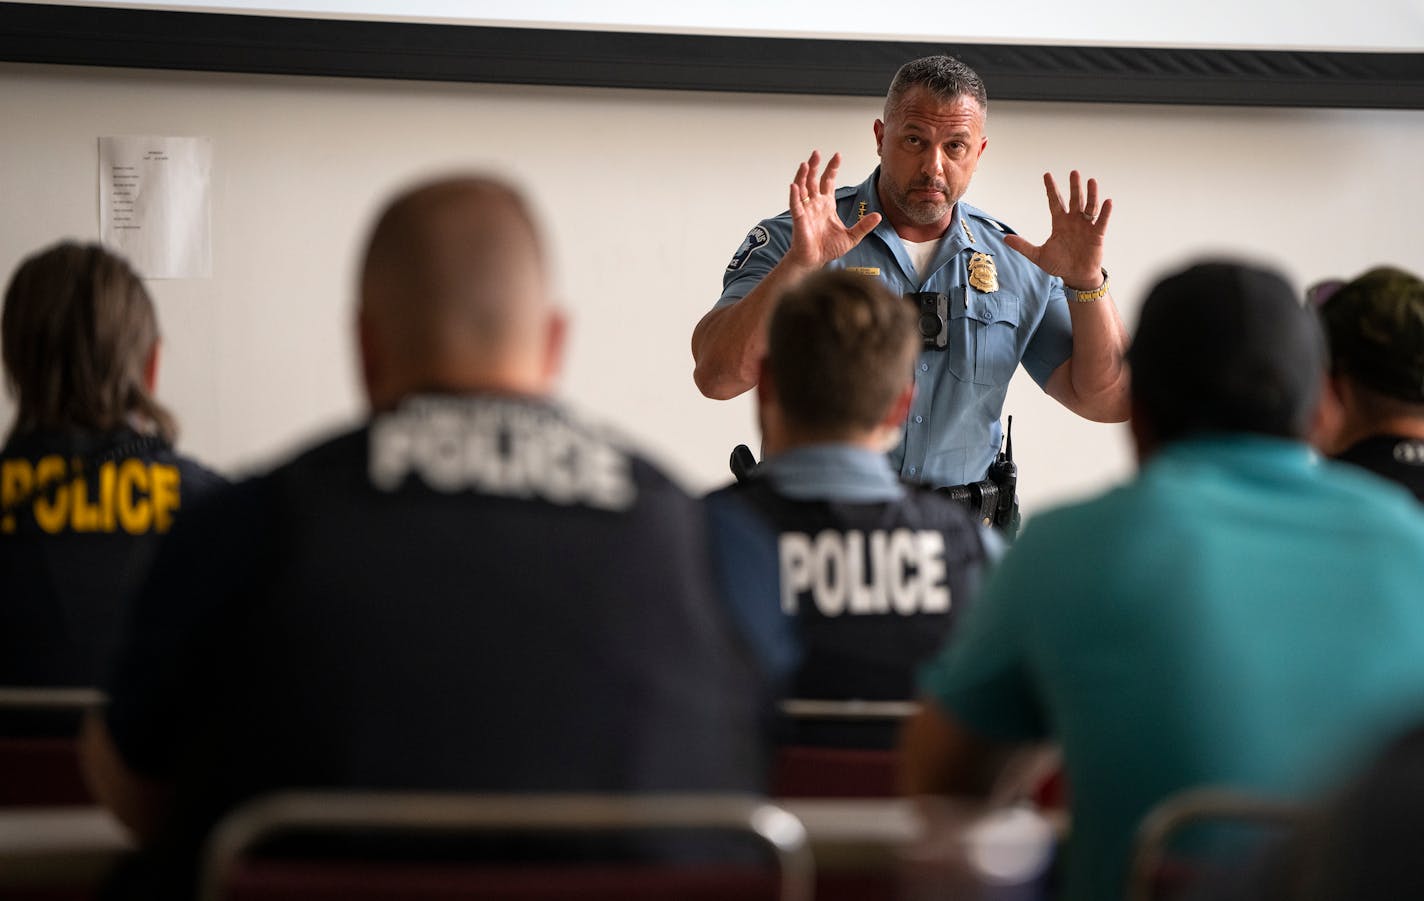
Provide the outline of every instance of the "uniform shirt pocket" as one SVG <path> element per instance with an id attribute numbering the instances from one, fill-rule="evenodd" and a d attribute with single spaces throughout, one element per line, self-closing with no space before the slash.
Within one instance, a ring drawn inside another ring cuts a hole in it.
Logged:
<path id="1" fill-rule="evenodd" d="M 959 380 L 987 386 L 1002 386 L 1011 379 L 1019 362 L 1020 350 L 1019 330 L 1021 305 L 1018 297 L 1000 291 L 987 295 L 970 289 L 958 288 L 950 299 L 949 341 L 946 349 L 949 353 L 948 368 Z"/>

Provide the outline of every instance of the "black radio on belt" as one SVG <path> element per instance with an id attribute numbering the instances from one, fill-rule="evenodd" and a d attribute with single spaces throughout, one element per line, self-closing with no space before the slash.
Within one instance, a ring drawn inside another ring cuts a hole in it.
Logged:
<path id="1" fill-rule="evenodd" d="M 914 292 L 905 294 L 906 298 L 915 303 L 919 314 L 919 329 L 922 335 L 925 347 L 941 349 L 947 347 L 948 325 L 948 295 L 942 292 Z"/>
<path id="2" fill-rule="evenodd" d="M 1012 417 L 1010 415 L 1002 449 L 988 469 L 985 479 L 971 484 L 943 487 L 938 490 L 966 506 L 974 517 L 985 524 L 997 527 L 1010 542 L 1016 537 L 1021 522 L 1017 495 L 1017 466 L 1013 459 L 1012 442 Z"/>

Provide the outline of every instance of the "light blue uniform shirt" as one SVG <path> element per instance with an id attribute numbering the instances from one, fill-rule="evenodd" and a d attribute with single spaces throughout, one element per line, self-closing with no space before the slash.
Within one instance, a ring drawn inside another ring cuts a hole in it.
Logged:
<path id="1" fill-rule="evenodd" d="M 1413 496 L 1394 485 L 1317 457 L 1302 444 L 1261 436 L 1204 437 L 1169 445 L 1150 459 L 1137 479 L 1100 497 L 1035 517 L 999 566 L 942 657 L 923 672 L 922 689 L 972 732 L 996 740 L 1027 741 L 1052 736 L 1061 741 L 1073 807 L 1064 898 L 1074 901 L 1121 898 L 1133 830 L 1154 803 L 1184 787 L 1212 783 L 1302 798 L 1333 782 L 1394 730 L 1424 714 L 1424 520 Z"/>
<path id="2" fill-rule="evenodd" d="M 884 455 L 853 445 L 830 443 L 798 447 L 769 458 L 759 466 L 759 473 L 769 480 L 781 495 L 796 500 L 815 500 L 850 503 L 890 502 L 903 498 L 906 489 Z M 981 525 L 979 530 L 989 561 L 997 561 L 1005 552 L 1008 546 L 999 532 Z"/>
<path id="3" fill-rule="evenodd" d="M 795 500 L 816 500 L 852 503 L 894 502 L 904 496 L 905 488 L 882 454 L 852 445 L 831 443 L 797 447 L 769 458 L 757 468 L 760 476 L 768 479 L 780 495 Z"/>
<path id="4" fill-rule="evenodd" d="M 895 293 L 944 292 L 949 300 L 948 347 L 923 350 L 915 364 L 916 394 L 900 445 L 889 455 L 891 465 L 904 478 L 941 487 L 983 479 L 1001 444 L 1000 418 L 1009 382 L 1020 362 L 1040 387 L 1072 353 L 1071 325 L 1061 280 L 1048 275 L 1004 243 L 1008 227 L 961 200 L 932 261 L 928 277 L 921 281 L 900 237 L 886 218 L 855 248 L 831 265 L 864 270 L 882 279 Z M 788 211 L 754 226 L 734 256 L 724 276 L 724 290 L 715 307 L 727 306 L 745 297 L 780 260 L 789 246 L 793 225 Z M 837 209 L 848 226 L 862 215 L 881 211 L 877 189 L 878 168 L 864 183 L 837 190 Z M 998 276 L 999 290 L 984 293 L 969 285 L 969 261 L 976 252 L 990 256 Z"/>

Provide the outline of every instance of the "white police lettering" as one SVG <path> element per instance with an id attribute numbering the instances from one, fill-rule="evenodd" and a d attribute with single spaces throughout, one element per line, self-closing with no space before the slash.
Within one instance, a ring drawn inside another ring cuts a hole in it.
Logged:
<path id="1" fill-rule="evenodd" d="M 560 505 L 579 504 L 609 510 L 627 509 L 636 497 L 629 459 L 621 451 L 552 411 L 495 402 L 489 403 L 419 399 L 373 421 L 370 432 L 369 476 L 374 486 L 385 491 L 395 491 L 412 473 L 437 492 L 452 493 L 468 490 L 509 497 L 537 498 Z"/>
<path id="2" fill-rule="evenodd" d="M 943 534 L 932 530 L 897 529 L 890 531 L 865 532 L 824 530 L 813 537 L 801 532 L 784 532 L 779 539 L 781 607 L 786 614 L 796 614 L 802 596 L 809 593 L 820 614 L 833 617 L 846 613 L 852 615 L 942 613 L 949 611 L 951 600 L 948 586 Z"/>
<path id="3" fill-rule="evenodd" d="M 1393 455 L 1396 461 L 1402 464 L 1418 466 L 1424 466 L 1424 443 L 1416 440 L 1405 440 L 1397 443 L 1393 450 Z"/>

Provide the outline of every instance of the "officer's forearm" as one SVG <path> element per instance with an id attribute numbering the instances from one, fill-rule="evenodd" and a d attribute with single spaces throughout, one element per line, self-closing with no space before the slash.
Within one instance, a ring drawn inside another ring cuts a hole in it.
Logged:
<path id="1" fill-rule="evenodd" d="M 767 323 L 780 295 L 811 271 L 783 260 L 764 277 L 757 287 L 735 304 L 710 311 L 699 321 L 692 334 L 692 351 L 695 363 L 694 379 L 700 391 L 711 399 L 728 399 L 747 391 L 757 383 L 760 361 L 765 352 Z"/>
<path id="2" fill-rule="evenodd" d="M 1128 419 L 1130 407 L 1125 356 L 1128 338 L 1111 295 L 1089 303 L 1069 302 L 1073 336 L 1073 351 L 1070 360 L 1064 364 L 1066 375 L 1065 395 L 1059 398 L 1069 409 L 1086 418 L 1101 422 L 1119 422 Z"/>

